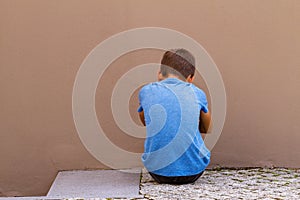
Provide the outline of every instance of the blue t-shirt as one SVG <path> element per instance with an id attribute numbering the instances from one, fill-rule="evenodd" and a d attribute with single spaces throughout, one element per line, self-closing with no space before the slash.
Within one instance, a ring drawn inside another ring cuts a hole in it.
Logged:
<path id="1" fill-rule="evenodd" d="M 162 81 L 151 83 L 145 86 L 140 90 L 139 95 L 140 106 L 138 112 L 144 111 L 147 135 L 145 141 L 144 148 L 144 152 L 142 156 L 142 160 L 147 170 L 153 173 L 164 176 L 188 176 L 197 174 L 205 170 L 210 161 L 210 151 L 206 148 L 198 128 L 199 125 L 200 111 L 208 112 L 207 101 L 205 93 L 194 85 L 180 80 L 176 78 L 168 78 Z"/>

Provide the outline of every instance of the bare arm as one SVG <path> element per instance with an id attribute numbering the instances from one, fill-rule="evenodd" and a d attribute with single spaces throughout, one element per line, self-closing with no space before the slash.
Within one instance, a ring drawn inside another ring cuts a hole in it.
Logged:
<path id="1" fill-rule="evenodd" d="M 144 111 L 140 111 L 142 112 L 139 112 L 139 116 L 141 121 L 144 126 L 146 126 L 145 121 L 144 115 Z"/>
<path id="2" fill-rule="evenodd" d="M 209 131 L 211 124 L 211 113 L 209 111 L 206 113 L 202 111 L 200 111 L 199 129 L 200 133 L 204 133 L 205 134 L 211 132 Z"/>

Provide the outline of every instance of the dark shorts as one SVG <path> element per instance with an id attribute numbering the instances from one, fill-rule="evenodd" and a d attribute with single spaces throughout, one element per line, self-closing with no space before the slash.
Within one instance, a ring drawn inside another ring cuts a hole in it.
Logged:
<path id="1" fill-rule="evenodd" d="M 159 175 L 149 172 L 149 173 L 153 178 L 156 182 L 160 183 L 173 184 L 177 185 L 184 184 L 192 183 L 196 181 L 203 173 L 204 171 L 200 173 L 195 175 L 189 176 L 163 176 Z"/>

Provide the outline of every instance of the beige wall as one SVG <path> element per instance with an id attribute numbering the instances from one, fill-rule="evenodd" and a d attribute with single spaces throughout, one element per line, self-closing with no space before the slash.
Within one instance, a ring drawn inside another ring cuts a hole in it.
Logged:
<path id="1" fill-rule="evenodd" d="M 296 0 L 264 0 L 240 1 L 236 0 L 186 1 L 106 1 L 50 0 L 46 1 L 32 0 L 0 0 L 0 7 L 0 138 L 0 196 L 27 195 L 41 195 L 45 194 L 59 170 L 102 168 L 106 167 L 90 155 L 81 143 L 74 126 L 72 114 L 72 89 L 76 73 L 87 54 L 99 43 L 113 34 L 135 27 L 156 26 L 175 29 L 192 37 L 204 46 L 219 67 L 226 87 L 228 106 L 226 122 L 220 139 L 212 152 L 212 167 L 218 165 L 229 167 L 275 166 L 300 168 L 300 103 L 299 87 L 300 83 L 300 2 Z M 129 137 L 123 134 L 112 121 L 111 113 L 107 112 L 110 102 L 109 97 L 113 84 L 130 66 L 150 61 L 158 62 L 163 52 L 143 50 L 118 59 L 112 66 L 125 65 L 124 71 L 109 70 L 97 89 L 96 104 L 99 121 L 110 134 L 110 139 L 123 148 L 133 151 L 142 151 L 143 141 Z M 130 108 L 134 114 L 136 101 L 136 93 L 132 100 Z M 205 86 L 198 78 L 198 84 Z"/>

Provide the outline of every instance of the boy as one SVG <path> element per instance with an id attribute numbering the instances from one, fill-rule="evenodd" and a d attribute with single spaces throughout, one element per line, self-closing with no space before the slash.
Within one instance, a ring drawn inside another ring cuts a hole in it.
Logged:
<path id="1" fill-rule="evenodd" d="M 207 133 L 210 124 L 211 118 L 208 108 L 206 96 L 204 92 L 192 84 L 194 79 L 195 67 L 195 60 L 192 54 L 184 49 L 177 49 L 166 52 L 162 57 L 160 70 L 158 73 L 158 81 L 144 86 L 139 93 L 140 106 L 138 110 L 142 122 L 146 127 L 147 136 L 145 141 L 144 150 L 142 157 L 142 161 L 152 177 L 159 183 L 178 184 L 185 184 L 194 182 L 201 176 L 210 161 L 210 152 L 205 146 L 200 133 Z"/>

